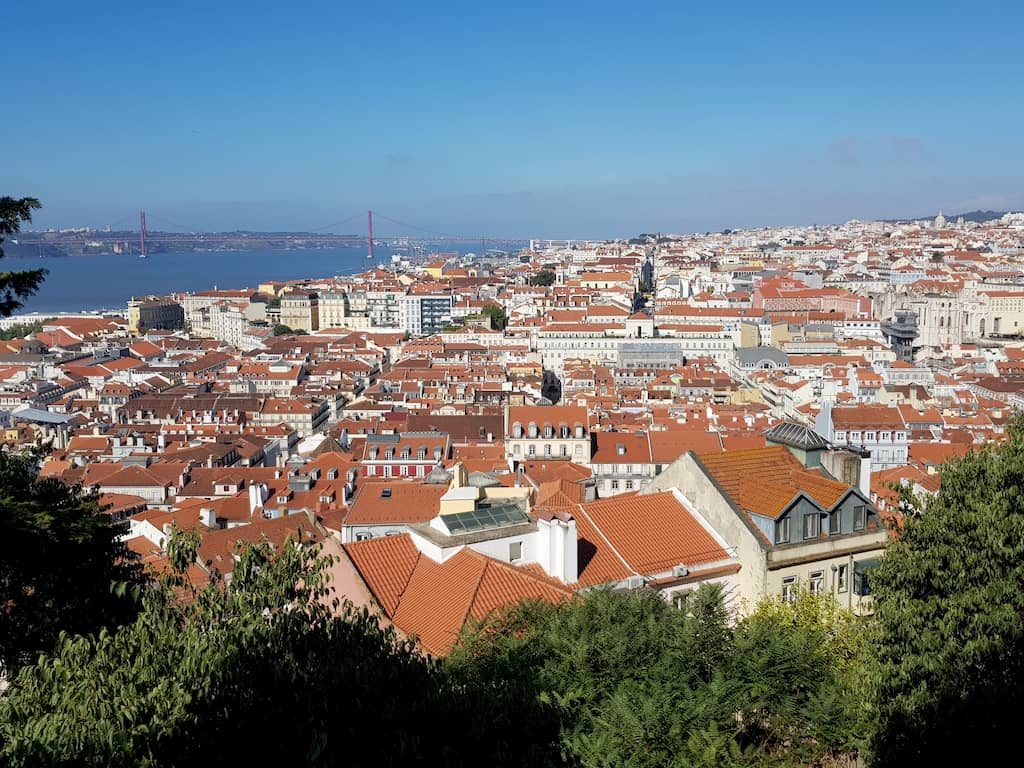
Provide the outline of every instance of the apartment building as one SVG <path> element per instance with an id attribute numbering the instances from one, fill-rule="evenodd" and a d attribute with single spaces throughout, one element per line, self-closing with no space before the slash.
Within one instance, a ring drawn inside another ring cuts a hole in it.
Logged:
<path id="1" fill-rule="evenodd" d="M 590 466 L 592 450 L 587 409 L 576 406 L 511 406 L 506 409 L 506 435 L 505 446 L 507 458 L 518 463 L 541 458 L 570 461 L 586 466 Z"/>
<path id="2" fill-rule="evenodd" d="M 700 515 L 727 544 L 742 566 L 736 578 L 738 606 L 751 606 L 767 596 L 793 600 L 799 588 L 833 596 L 840 605 L 862 614 L 873 610 L 870 594 L 870 571 L 884 551 L 889 534 L 868 495 L 855 486 L 834 479 L 822 469 L 822 455 L 828 448 L 818 435 L 798 425 L 788 425 L 794 435 L 776 435 L 770 447 L 699 455 L 689 451 L 641 491 L 641 497 L 671 488 L 677 489 L 688 509 Z"/>
<path id="3" fill-rule="evenodd" d="M 128 302 L 128 332 L 136 334 L 140 334 L 150 330 L 160 329 L 175 330 L 183 328 L 185 323 L 185 315 L 183 307 L 177 302 L 167 298 L 151 297 L 143 299 L 133 299 Z"/>
<path id="4" fill-rule="evenodd" d="M 315 331 L 320 328 L 319 307 L 319 300 L 318 295 L 315 291 L 293 290 L 281 296 L 280 317 L 280 324 L 297 331 Z"/>
<path id="5" fill-rule="evenodd" d="M 398 326 L 412 336 L 437 333 L 451 323 L 454 304 L 454 295 L 450 293 L 439 295 L 408 294 L 397 297 L 398 317 Z"/>

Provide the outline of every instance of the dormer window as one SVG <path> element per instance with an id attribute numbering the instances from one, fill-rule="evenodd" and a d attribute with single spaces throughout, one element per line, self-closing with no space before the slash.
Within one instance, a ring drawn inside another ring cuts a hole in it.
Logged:
<path id="1" fill-rule="evenodd" d="M 544 437 L 549 439 L 553 437 L 554 433 L 553 429 L 551 425 L 544 425 Z"/>
<path id="2" fill-rule="evenodd" d="M 865 505 L 859 505 L 854 507 L 853 514 L 853 530 L 857 531 L 866 529 L 867 511 Z"/>
<path id="3" fill-rule="evenodd" d="M 420 447 L 418 451 L 417 458 L 421 460 L 425 459 L 426 457 L 426 448 L 424 447 Z"/>
<path id="4" fill-rule="evenodd" d="M 435 461 L 439 461 L 442 455 L 442 451 L 440 447 L 436 447 L 434 450 L 433 455 Z"/>
<path id="5" fill-rule="evenodd" d="M 513 438 L 519 439 L 523 437 L 523 429 L 521 424 L 517 422 L 513 426 L 512 430 Z"/>
<path id="6" fill-rule="evenodd" d="M 538 428 L 536 424 L 531 422 L 528 427 L 528 438 L 536 438 L 538 435 Z"/>
<path id="7" fill-rule="evenodd" d="M 777 521 L 775 525 L 775 544 L 789 543 L 790 539 L 790 517 L 786 517 Z"/>
<path id="8" fill-rule="evenodd" d="M 820 531 L 820 516 L 817 512 L 803 515 L 803 539 L 814 539 L 819 537 Z"/>

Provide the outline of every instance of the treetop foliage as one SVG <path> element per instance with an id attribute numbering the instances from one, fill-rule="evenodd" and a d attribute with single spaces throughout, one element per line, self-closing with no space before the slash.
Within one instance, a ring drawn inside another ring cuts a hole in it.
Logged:
<path id="1" fill-rule="evenodd" d="M 969 756 L 973 760 L 995 757 L 1016 735 L 1016 713 L 1024 700 L 1024 429 L 1019 418 L 1010 424 L 1006 443 L 977 450 L 946 465 L 938 495 L 917 502 L 918 509 L 905 516 L 901 537 L 892 543 L 871 580 L 878 610 L 872 640 L 877 650 L 875 678 L 878 721 L 873 747 L 879 765 L 921 764 Z"/>
<path id="2" fill-rule="evenodd" d="M 0 453 L 0 607 L 0 668 L 11 672 L 54 644 L 61 632 L 86 633 L 130 619 L 137 608 L 128 593 L 114 589 L 117 585 L 136 586 L 144 580 L 141 571 L 118 538 L 126 526 L 112 523 L 110 517 L 101 511 L 97 495 L 50 478 L 37 478 L 36 457 Z"/>
<path id="3" fill-rule="evenodd" d="M 0 316 L 8 317 L 24 306 L 24 300 L 32 296 L 37 292 L 47 273 L 45 269 L 0 272 Z M 0 259 L 4 254 L 2 247 L 4 236 L 19 233 L 22 223 L 29 223 L 32 219 L 32 211 L 41 208 L 40 202 L 33 197 L 16 198 L 5 196 L 0 198 Z"/>
<path id="4" fill-rule="evenodd" d="M 542 269 L 530 277 L 528 282 L 532 286 L 540 286 L 545 287 L 553 285 L 557 277 L 556 273 L 549 269 Z"/>
<path id="5" fill-rule="evenodd" d="M 601 590 L 564 605 L 526 604 L 466 633 L 447 663 L 454 672 L 484 686 L 511 680 L 554 709 L 561 727 L 560 750 L 568 763 L 586 766 L 638 766 L 801 765 L 841 755 L 855 755 L 860 747 L 858 713 L 850 710 L 847 694 L 854 686 L 853 678 L 834 662 L 839 648 L 856 647 L 857 622 L 834 616 L 830 627 L 818 625 L 808 617 L 832 616 L 817 596 L 803 595 L 795 606 L 779 603 L 731 626 L 719 589 L 705 586 L 691 597 L 685 610 L 675 609 L 654 592 L 621 593 Z"/>

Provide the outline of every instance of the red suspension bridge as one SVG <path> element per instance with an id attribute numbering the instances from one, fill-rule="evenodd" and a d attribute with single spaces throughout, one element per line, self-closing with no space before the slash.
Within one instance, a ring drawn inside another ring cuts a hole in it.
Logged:
<path id="1" fill-rule="evenodd" d="M 136 253 L 144 257 L 156 250 L 167 252 L 182 249 L 230 247 L 268 248 L 306 247 L 315 248 L 338 247 L 361 247 L 366 249 L 369 261 L 376 263 L 379 251 L 374 248 L 378 246 L 415 250 L 425 254 L 436 248 L 480 245 L 480 253 L 505 252 L 522 246 L 526 241 L 478 235 L 463 235 L 438 231 L 407 223 L 371 209 L 308 231 L 292 232 L 209 232 L 177 223 L 150 211 L 139 211 L 137 229 L 127 226 L 135 214 L 123 217 L 103 231 L 67 230 L 55 233 L 46 233 L 45 242 L 55 246 L 81 244 L 83 234 L 90 239 L 89 243 L 101 246 L 108 241 L 115 252 Z M 365 223 L 365 234 L 356 230 Z M 147 221 L 158 228 L 150 230 Z"/>

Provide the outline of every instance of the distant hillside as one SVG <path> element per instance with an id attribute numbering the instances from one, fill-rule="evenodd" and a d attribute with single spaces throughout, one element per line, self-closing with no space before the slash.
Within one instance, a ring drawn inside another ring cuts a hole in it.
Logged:
<path id="1" fill-rule="evenodd" d="M 1008 211 L 976 210 L 974 211 L 956 214 L 943 214 L 948 222 L 954 223 L 961 217 L 967 222 L 983 222 L 995 220 L 1001 218 Z M 927 221 L 934 220 L 936 213 L 931 215 L 911 218 L 885 219 L 881 221 L 888 223 Z"/>

